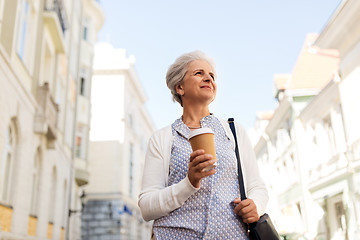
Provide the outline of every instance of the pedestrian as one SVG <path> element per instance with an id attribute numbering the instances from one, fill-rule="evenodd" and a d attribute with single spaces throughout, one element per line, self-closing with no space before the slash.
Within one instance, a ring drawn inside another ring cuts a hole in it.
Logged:
<path id="1" fill-rule="evenodd" d="M 213 60 L 199 50 L 181 55 L 169 68 L 166 77 L 166 83 L 173 97 L 183 108 L 182 116 L 169 126 L 155 132 L 149 142 L 145 163 L 142 182 L 142 188 L 138 202 L 143 218 L 147 221 L 154 220 L 153 229 L 154 237 L 159 240 L 166 239 L 248 239 L 246 223 L 256 222 L 265 211 L 268 195 L 265 185 L 260 176 L 254 152 L 245 130 L 240 124 L 236 123 L 236 131 L 247 198 L 246 200 L 241 201 L 239 197 L 239 187 L 234 137 L 227 122 L 210 113 L 209 104 L 215 99 L 217 90 L 215 69 Z M 209 128 L 214 132 L 216 156 L 205 154 L 203 150 L 192 151 L 188 138 L 190 133 L 197 128 Z M 203 170 L 215 163 L 215 157 L 217 166 L 209 171 Z"/>

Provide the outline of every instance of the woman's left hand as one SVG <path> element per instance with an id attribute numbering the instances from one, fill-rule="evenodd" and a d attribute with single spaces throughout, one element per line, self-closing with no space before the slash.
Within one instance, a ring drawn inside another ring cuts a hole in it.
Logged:
<path id="1" fill-rule="evenodd" d="M 241 200 L 240 198 L 236 198 L 234 201 L 235 206 L 234 211 L 235 214 L 239 215 L 242 219 L 244 223 L 251 223 L 255 222 L 259 220 L 259 216 L 257 210 L 257 208 L 253 200 L 251 199 L 246 199 L 242 201 Z"/>

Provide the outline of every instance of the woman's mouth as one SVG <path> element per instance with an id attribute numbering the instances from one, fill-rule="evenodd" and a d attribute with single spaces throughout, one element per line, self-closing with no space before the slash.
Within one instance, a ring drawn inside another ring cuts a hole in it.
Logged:
<path id="1" fill-rule="evenodd" d="M 212 88 L 209 86 L 203 86 L 200 88 L 206 88 L 211 90 Z"/>

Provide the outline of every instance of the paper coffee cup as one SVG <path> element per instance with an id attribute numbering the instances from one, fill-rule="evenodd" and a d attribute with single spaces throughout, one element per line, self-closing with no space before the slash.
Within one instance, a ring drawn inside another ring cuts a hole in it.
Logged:
<path id="1" fill-rule="evenodd" d="M 201 128 L 191 131 L 191 132 L 189 136 L 189 140 L 193 151 L 195 151 L 199 149 L 204 149 L 206 154 L 210 154 L 212 155 L 214 160 L 216 160 L 216 154 L 214 138 L 214 132 L 209 128 Z M 213 165 L 205 168 L 204 171 L 207 171 L 212 169 L 217 166 L 217 162 L 216 161 Z"/>

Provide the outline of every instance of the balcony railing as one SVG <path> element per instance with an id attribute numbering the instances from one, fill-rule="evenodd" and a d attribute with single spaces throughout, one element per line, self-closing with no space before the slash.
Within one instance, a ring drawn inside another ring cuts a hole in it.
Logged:
<path id="1" fill-rule="evenodd" d="M 330 175 L 338 173 L 344 171 L 347 167 L 349 162 L 345 154 L 343 153 L 337 153 L 332 156 L 328 161 L 321 163 L 309 169 L 308 178 L 310 184 L 314 185 L 318 181 L 321 179 L 324 179 L 330 176 Z"/>
<path id="2" fill-rule="evenodd" d="M 66 27 L 67 27 L 65 14 L 62 2 L 62 0 L 46 0 L 44 9 L 47 11 L 54 11 L 58 17 L 63 34 L 66 29 Z"/>
<path id="3" fill-rule="evenodd" d="M 49 87 L 47 83 L 43 85 L 38 87 L 36 99 L 37 98 L 38 105 L 39 107 L 35 115 L 34 127 L 34 131 L 37 133 L 46 135 L 48 142 L 48 148 L 53 148 L 54 147 L 53 143 L 56 138 L 57 125 L 58 111 L 58 105 L 54 101 L 50 93 Z"/>

